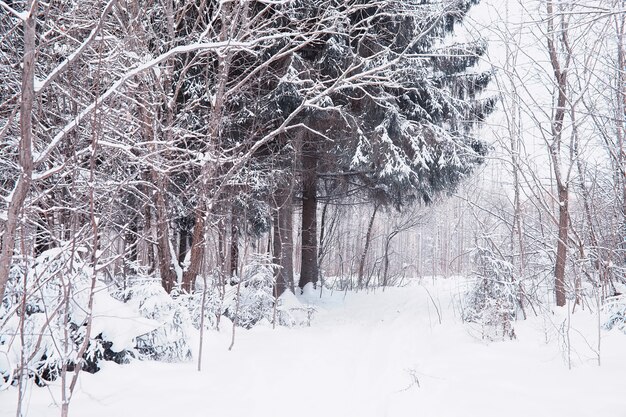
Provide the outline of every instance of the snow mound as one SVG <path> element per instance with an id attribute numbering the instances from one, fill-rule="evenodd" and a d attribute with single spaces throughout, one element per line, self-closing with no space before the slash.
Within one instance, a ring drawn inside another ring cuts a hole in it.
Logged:
<path id="1" fill-rule="evenodd" d="M 136 309 L 113 298 L 107 293 L 103 291 L 97 291 L 94 295 L 94 305 L 92 323 L 92 335 L 102 335 L 102 339 L 112 342 L 110 349 L 115 352 L 120 352 L 124 350 L 134 350 L 136 343 L 136 338 L 151 332 L 160 327 L 161 324 L 155 320 L 142 317 Z"/>
<path id="2" fill-rule="evenodd" d="M 277 305 L 277 319 L 279 325 L 290 327 L 297 326 L 310 325 L 312 317 L 315 311 L 315 308 L 311 306 L 303 304 L 291 291 L 287 290 L 278 298 Z"/>

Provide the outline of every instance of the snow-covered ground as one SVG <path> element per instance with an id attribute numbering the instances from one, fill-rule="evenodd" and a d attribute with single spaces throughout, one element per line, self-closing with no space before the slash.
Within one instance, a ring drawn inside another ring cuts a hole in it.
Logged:
<path id="1" fill-rule="evenodd" d="M 230 328 L 206 334 L 202 372 L 196 372 L 196 363 L 166 363 L 135 361 L 128 365 L 104 364 L 102 370 L 94 375 L 82 373 L 70 409 L 70 416 L 109 417 L 135 416 L 166 417 L 214 416 L 219 417 L 314 417 L 420 416 L 541 417 L 626 417 L 626 334 L 602 331 L 601 350 L 602 367 L 597 365 L 597 317 L 587 309 L 572 315 L 568 334 L 566 310 L 515 323 L 516 341 L 487 341 L 481 338 L 481 329 L 461 322 L 458 302 L 462 289 L 462 279 L 442 279 L 433 284 L 429 279 L 406 287 L 357 293 L 309 294 L 302 299 L 318 309 L 310 327 L 272 329 L 269 325 L 248 330 L 238 329 L 234 348 L 229 352 Z M 59 415 L 59 382 L 47 388 L 27 387 L 27 416 L 42 417 Z M 15 416 L 17 391 L 12 388 L 0 393 L 0 416 Z M 571 343 L 570 355 L 573 369 L 568 369 L 567 333 Z"/>

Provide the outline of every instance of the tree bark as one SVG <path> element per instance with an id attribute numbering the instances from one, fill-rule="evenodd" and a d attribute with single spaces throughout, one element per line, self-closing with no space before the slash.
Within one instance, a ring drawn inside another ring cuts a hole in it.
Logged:
<path id="1" fill-rule="evenodd" d="M 626 33 L 626 16 L 622 12 L 617 19 L 618 60 L 617 79 L 618 90 L 617 93 L 617 137 L 619 150 L 618 159 L 618 166 L 621 173 L 620 180 L 618 183 L 621 188 L 621 213 L 622 217 L 621 222 L 621 228 L 622 232 L 617 235 L 621 238 L 621 247 L 622 253 L 621 262 L 626 266 L 626 142 L 626 61 L 626 46 L 624 40 Z"/>
<path id="2" fill-rule="evenodd" d="M 318 247 L 317 240 L 317 154 L 314 144 L 309 143 L 305 143 L 303 147 L 302 158 L 303 175 L 302 188 L 302 224 L 301 273 L 298 285 L 301 289 L 310 282 L 315 284 L 318 281 L 319 273 L 317 258 Z"/>
<path id="3" fill-rule="evenodd" d="M 204 257 L 205 239 L 205 223 L 206 209 L 203 203 L 200 202 L 196 210 L 196 218 L 193 230 L 193 234 L 191 247 L 190 262 L 187 270 L 183 273 L 182 284 L 182 289 L 187 292 L 191 292 L 197 275 L 200 271 L 202 261 Z"/>
<path id="4" fill-rule="evenodd" d="M 168 294 L 173 290 L 176 280 L 176 273 L 174 269 L 172 255 L 170 249 L 168 220 L 165 197 L 164 197 L 161 186 L 164 185 L 157 172 L 153 171 L 153 182 L 158 185 L 155 192 L 156 196 L 156 219 L 157 241 L 157 254 L 162 286 Z"/>
<path id="5" fill-rule="evenodd" d="M 147 251 L 148 273 L 151 274 L 156 270 L 156 266 L 155 253 L 153 241 L 152 220 L 152 212 L 150 204 L 145 204 L 143 211 L 144 219 L 143 235 L 146 243 L 147 247 Z M 143 192 L 147 194 L 148 190 L 147 186 Z M 146 180 L 149 180 L 148 175 L 146 175 Z M 146 235 L 148 239 L 145 239 Z"/>
<path id="6" fill-rule="evenodd" d="M 327 215 L 328 213 L 329 201 L 327 200 L 324 204 L 322 210 L 321 216 L 318 246 L 317 264 L 318 264 L 320 282 L 320 286 L 323 287 L 324 283 L 323 276 L 321 269 L 324 259 L 328 251 L 328 241 L 332 234 L 334 227 L 334 217 L 329 224 Z"/>
<path id="7" fill-rule="evenodd" d="M 218 221 L 217 227 L 218 237 L 218 262 L 219 266 L 220 276 L 225 277 L 226 275 L 226 248 L 227 240 L 225 228 L 225 219 L 221 216 Z"/>
<path id="8" fill-rule="evenodd" d="M 124 274 L 133 273 L 134 275 L 137 271 L 136 267 L 136 263 L 138 259 L 138 224 L 137 216 L 133 215 L 129 222 L 128 229 L 124 235 L 124 240 L 125 252 L 128 252 L 128 260 L 124 262 Z M 127 254 L 124 254 L 125 259 Z"/>
<path id="9" fill-rule="evenodd" d="M 388 285 L 388 281 L 389 259 L 389 251 L 391 242 L 394 238 L 399 232 L 398 230 L 393 230 L 388 236 L 385 244 L 384 253 L 384 260 L 383 279 L 382 286 L 385 287 Z"/>
<path id="10" fill-rule="evenodd" d="M 567 244 L 569 223 L 568 202 L 568 188 L 564 186 L 559 186 L 559 191 L 558 189 L 560 207 L 559 208 L 559 228 L 557 248 L 557 256 L 555 270 L 555 286 L 556 302 L 557 306 L 565 306 L 566 302 L 565 281 L 565 271 L 567 255 Z"/>
<path id="11" fill-rule="evenodd" d="M 19 162 L 21 171 L 8 204 L 8 208 L 1 241 L 0 256 L 0 303 L 3 298 L 8 280 L 14 250 L 17 227 L 22 210 L 32 182 L 33 164 L 32 150 L 33 142 L 32 112 L 35 95 L 34 90 L 35 57 L 36 47 L 36 19 L 38 0 L 32 0 L 27 3 L 26 10 L 30 10 L 24 24 L 24 50 L 21 88 Z"/>
<path id="12" fill-rule="evenodd" d="M 362 288 L 363 283 L 364 267 L 371 241 L 373 225 L 379 207 L 379 203 L 374 205 L 374 210 L 370 218 L 367 230 L 364 246 L 359 265 L 357 280 L 357 287 Z"/>
<path id="13" fill-rule="evenodd" d="M 274 216 L 273 223 L 273 253 L 274 263 L 279 266 L 275 273 L 275 296 L 278 297 L 287 289 L 294 291 L 293 268 L 293 210 L 291 202 L 291 188 L 280 188 L 276 191 Z"/>
<path id="14" fill-rule="evenodd" d="M 566 51 L 564 55 L 565 63 L 561 65 L 555 39 L 556 35 L 554 21 L 554 3 L 550 0 L 546 4 L 548 16 L 548 34 L 547 39 L 548 49 L 555 82 L 558 90 L 556 104 L 552 121 L 552 142 L 549 147 L 557 187 L 559 208 L 557 254 L 555 269 L 555 291 L 557 307 L 566 305 L 565 280 L 565 274 L 567 255 L 569 219 L 569 212 L 568 179 L 564 177 L 561 168 L 561 145 L 567 99 L 567 71 L 572 55 L 567 51 L 567 25 L 563 23 L 561 31 L 562 42 L 566 47 Z"/>
<path id="15" fill-rule="evenodd" d="M 231 228 L 230 251 L 230 276 L 233 277 L 238 276 L 239 252 L 239 227 L 237 223 L 238 219 L 235 212 L 234 206 L 231 210 Z"/>
<path id="16" fill-rule="evenodd" d="M 182 268 L 188 249 L 189 231 L 185 225 L 184 225 L 179 228 L 179 238 L 178 261 Z"/>

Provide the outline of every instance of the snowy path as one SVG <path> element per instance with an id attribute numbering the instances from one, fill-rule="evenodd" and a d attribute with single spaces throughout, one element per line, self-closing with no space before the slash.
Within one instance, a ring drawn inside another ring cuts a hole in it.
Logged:
<path id="1" fill-rule="evenodd" d="M 575 343 L 573 371 L 568 371 L 553 325 L 538 319 L 516 324 L 517 341 L 485 343 L 460 322 L 451 300 L 459 294 L 454 281 L 449 280 L 428 288 L 441 310 L 442 324 L 438 323 L 436 310 L 424 287 L 391 288 L 384 292 L 335 295 L 321 299 L 310 297 L 319 310 L 311 327 L 288 329 L 256 328 L 250 331 L 239 330 L 233 351 L 228 351 L 230 329 L 208 335 L 202 373 L 195 372 L 195 364 L 170 364 L 138 361 L 126 366 L 109 364 L 96 375 L 83 374 L 69 414 L 76 417 L 120 417 L 124 416 L 177 417 L 215 416 L 222 417 L 376 417 L 391 416 L 460 417 L 464 416 L 549 417 L 626 417 L 626 337 L 617 333 L 603 333 L 603 367 L 593 365 L 594 354 L 582 339 Z M 28 415 L 38 417 L 60 415 L 51 393 L 57 398 L 58 384 L 49 389 L 29 388 Z M 15 389 L 0 393 L 0 416 L 13 416 L 15 412 Z M 590 344 L 595 343 L 593 317 L 583 314 L 575 335 L 584 334 Z"/>

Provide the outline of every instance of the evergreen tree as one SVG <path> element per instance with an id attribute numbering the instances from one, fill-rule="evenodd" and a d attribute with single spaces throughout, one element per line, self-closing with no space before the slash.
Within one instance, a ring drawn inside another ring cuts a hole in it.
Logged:
<path id="1" fill-rule="evenodd" d="M 294 146 L 298 153 L 302 201 L 302 268 L 299 287 L 318 280 L 316 219 L 319 175 L 349 177 L 380 203 L 400 206 L 419 200 L 430 202 L 438 192 L 450 190 L 481 161 L 487 145 L 470 135 L 472 127 L 491 111 L 494 100 L 477 98 L 490 79 L 490 74 L 472 69 L 486 49 L 484 42 L 448 44 L 446 37 L 463 18 L 474 1 L 354 1 L 346 2 L 296 2 L 290 13 L 293 21 L 309 25 L 310 41 L 295 53 L 278 89 L 284 92 L 281 99 L 299 113 L 293 124 L 301 125 Z M 303 111 L 301 104 L 310 102 Z"/>

